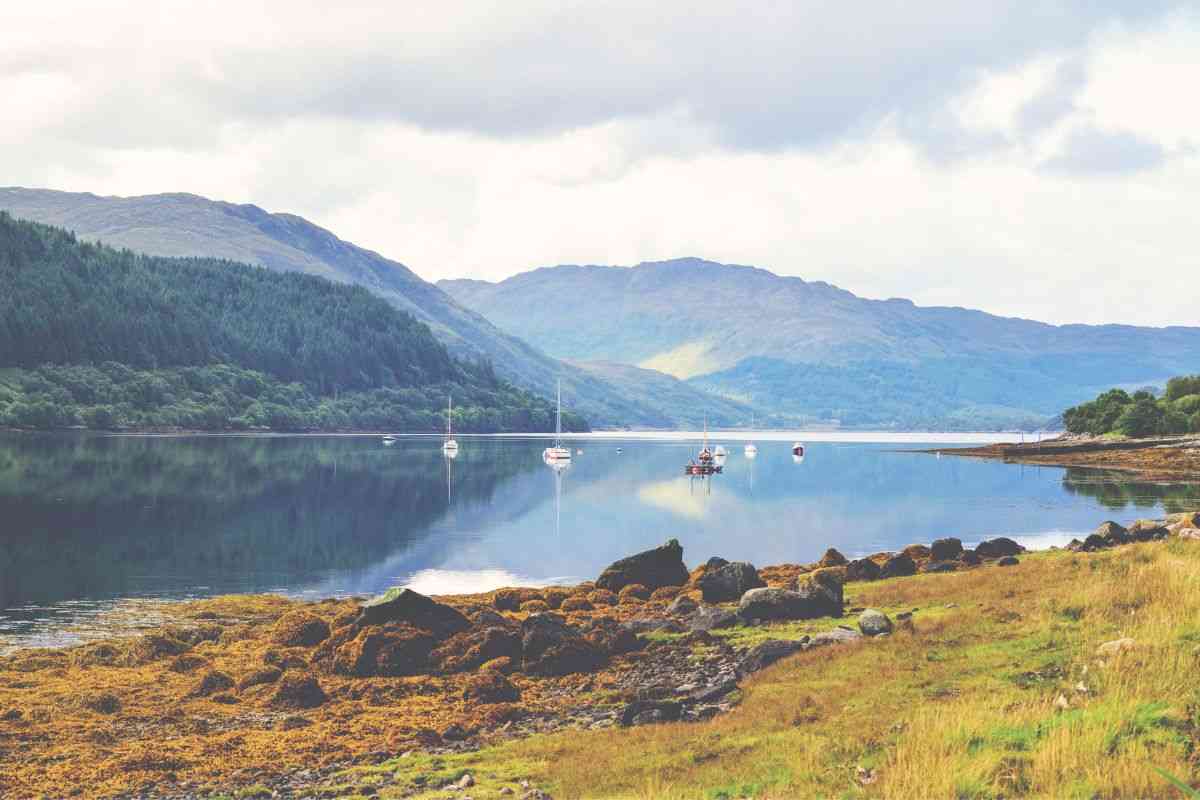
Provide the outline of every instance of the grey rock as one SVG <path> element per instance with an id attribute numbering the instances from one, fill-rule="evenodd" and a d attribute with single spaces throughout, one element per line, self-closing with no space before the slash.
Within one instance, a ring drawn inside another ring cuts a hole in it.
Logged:
<path id="1" fill-rule="evenodd" d="M 734 627 L 742 621 L 737 612 L 710 606 L 701 606 L 687 621 L 688 628 L 695 632 Z"/>
<path id="2" fill-rule="evenodd" d="M 733 562 L 706 570 L 697 582 L 705 602 L 714 603 L 738 601 L 747 590 L 766 586 L 765 582 L 760 578 L 754 566 L 746 562 Z"/>
<path id="3" fill-rule="evenodd" d="M 739 662 L 739 671 L 746 674 L 758 671 L 776 662 L 781 659 L 805 649 L 808 645 L 809 638 L 805 636 L 798 640 L 769 640 L 761 643 L 750 650 Z"/>
<path id="4" fill-rule="evenodd" d="M 813 636 L 809 643 L 809 647 L 817 647 L 838 644 L 855 643 L 863 640 L 863 635 L 857 631 L 842 627 L 838 627 L 830 631 L 823 632 Z"/>
<path id="5" fill-rule="evenodd" d="M 1013 556 L 1006 556 L 1001 558 L 997 562 L 997 566 L 1013 566 L 1019 564 L 1019 560 Z"/>
<path id="6" fill-rule="evenodd" d="M 987 559 L 1020 554 L 1024 552 L 1024 548 L 1013 540 L 1005 536 L 983 541 L 974 550 L 981 557 Z"/>
<path id="7" fill-rule="evenodd" d="M 867 609 L 859 616 L 858 623 L 859 628 L 862 633 L 867 636 L 876 636 L 889 633 L 893 630 L 893 624 L 890 618 L 882 612 L 875 609 Z"/>
<path id="8" fill-rule="evenodd" d="M 674 599 L 667 608 L 668 613 L 674 615 L 683 616 L 693 613 L 697 609 L 699 604 L 691 597 L 684 595 Z"/>
<path id="9" fill-rule="evenodd" d="M 633 555 L 615 562 L 607 568 L 596 581 L 596 586 L 617 593 L 628 584 L 641 584 L 652 590 L 666 586 L 678 586 L 686 583 L 690 575 L 682 560 L 683 548 L 677 540 L 671 539 L 662 546 Z"/>
<path id="10" fill-rule="evenodd" d="M 959 558 L 964 551 L 961 540 L 957 538 L 950 537 L 935 540 L 931 545 L 931 558 L 935 561 L 951 561 Z"/>
<path id="11" fill-rule="evenodd" d="M 846 564 L 846 581 L 865 581 L 876 580 L 880 577 L 881 571 L 880 566 L 870 559 L 857 559 Z"/>
<path id="12" fill-rule="evenodd" d="M 889 578 L 903 576 L 909 576 L 915 574 L 917 570 L 916 564 L 910 556 L 904 553 L 902 553 L 888 559 L 883 566 L 880 572 L 880 578 Z"/>
<path id="13" fill-rule="evenodd" d="M 960 567 L 960 562 L 956 561 L 929 561 L 921 568 L 921 572 L 928 573 L 940 573 L 957 571 Z"/>
<path id="14" fill-rule="evenodd" d="M 843 584 L 840 578 L 828 571 L 819 571 L 806 576 L 802 575 L 796 579 L 795 591 L 809 603 L 811 608 L 810 616 L 842 616 L 844 604 Z"/>
<path id="15" fill-rule="evenodd" d="M 627 727 L 635 725 L 675 721 L 679 720 L 682 714 L 682 706 L 679 702 L 672 700 L 637 700 L 625 706 L 621 713 L 620 720 L 621 725 Z"/>
<path id="16" fill-rule="evenodd" d="M 407 622 L 419 628 L 441 635 L 457 633 L 470 627 L 470 623 L 464 615 L 452 607 L 437 602 L 428 597 L 409 589 L 396 587 L 377 597 L 362 604 L 357 622 L 363 625 L 379 625 L 389 622 Z"/>
<path id="17" fill-rule="evenodd" d="M 684 633 L 687 629 L 678 621 L 671 619 L 649 618 L 640 618 L 627 621 L 621 626 L 635 633 L 663 632 L 668 633 Z"/>
<path id="18" fill-rule="evenodd" d="M 764 620 L 779 619 L 786 620 L 815 618 L 823 615 L 823 610 L 809 597 L 795 591 L 775 588 L 757 588 L 745 593 L 739 603 L 738 615 L 745 620 Z"/>

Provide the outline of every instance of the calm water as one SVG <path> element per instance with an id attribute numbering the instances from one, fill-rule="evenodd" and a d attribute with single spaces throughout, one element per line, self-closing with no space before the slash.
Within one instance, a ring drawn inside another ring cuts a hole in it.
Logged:
<path id="1" fill-rule="evenodd" d="M 593 578 L 608 562 L 674 537 L 682 541 L 689 565 L 715 555 L 762 564 L 815 560 L 830 545 L 852 556 L 954 534 L 967 542 L 1005 534 L 1037 547 L 1061 543 L 1111 517 L 1122 521 L 1199 504 L 1200 486 L 1145 484 L 1091 471 L 1028 467 L 896 451 L 903 448 L 967 439 L 880 435 L 804 436 L 809 451 L 802 464 L 793 463 L 790 434 L 758 438 L 758 459 L 746 459 L 740 442 L 725 440 L 730 454 L 724 473 L 709 480 L 684 478 L 681 468 L 697 446 L 680 438 L 587 438 L 573 442 L 585 451 L 560 475 L 542 464 L 543 439 L 464 438 L 458 459 L 447 463 L 435 438 L 404 439 L 389 448 L 373 437 L 182 438 L 0 435 L 0 649 L 85 638 L 113 607 L 133 598 L 171 599 L 234 592 L 269 591 L 300 595 L 371 594 L 403 582 L 425 592 L 452 592 Z"/>

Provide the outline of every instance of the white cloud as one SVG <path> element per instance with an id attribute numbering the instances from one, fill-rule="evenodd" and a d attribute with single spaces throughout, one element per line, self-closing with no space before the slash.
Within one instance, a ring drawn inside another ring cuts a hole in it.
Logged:
<path id="1" fill-rule="evenodd" d="M 759 5 L 755 14 L 715 4 L 619 8 L 567 3 L 330 6 L 326 3 L 150 4 L 44 4 L 13 11 L 0 33 L 0 182 L 114 194 L 186 191 L 303 215 L 348 239 L 405 262 L 429 279 L 463 276 L 497 279 L 534 266 L 559 263 L 626 263 L 696 254 L 831 282 L 870 297 L 902 296 L 1054 321 L 1200 323 L 1188 292 L 1171 291 L 1194 271 L 1191 211 L 1200 199 L 1200 163 L 1194 144 L 1200 108 L 1187 101 L 1200 79 L 1200 24 L 1192 6 L 1169 13 L 1163 4 L 940 4 L 862 9 L 806 4 Z"/>

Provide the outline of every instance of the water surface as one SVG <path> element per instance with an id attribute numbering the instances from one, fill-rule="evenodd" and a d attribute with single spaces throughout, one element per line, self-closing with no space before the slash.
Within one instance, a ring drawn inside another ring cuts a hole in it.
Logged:
<path id="1" fill-rule="evenodd" d="M 551 470 L 540 459 L 545 440 L 519 437 L 463 438 L 458 459 L 446 461 L 436 438 L 404 438 L 387 448 L 375 437 L 128 437 L 0 434 L 0 650 L 18 645 L 56 644 L 95 634 L 97 618 L 130 599 L 175 599 L 233 592 L 278 592 L 301 596 L 368 595 L 402 583 L 426 592 L 462 592 L 592 578 L 614 559 L 677 537 L 691 565 L 715 555 L 762 564 L 812 561 L 831 545 L 851 557 L 951 535 L 969 542 L 1004 534 L 1036 547 L 1063 543 L 1111 517 L 1121 522 L 1200 504 L 1200 486 L 1141 483 L 1115 474 L 898 452 L 904 448 L 997 437 L 864 434 L 802 434 L 809 448 L 802 463 L 794 463 L 789 446 L 797 434 L 757 435 L 759 456 L 747 460 L 740 441 L 722 439 L 730 454 L 723 473 L 710 479 L 687 479 L 681 471 L 697 444 L 683 435 L 629 439 L 608 435 L 573 440 L 582 451 L 564 473 Z"/>

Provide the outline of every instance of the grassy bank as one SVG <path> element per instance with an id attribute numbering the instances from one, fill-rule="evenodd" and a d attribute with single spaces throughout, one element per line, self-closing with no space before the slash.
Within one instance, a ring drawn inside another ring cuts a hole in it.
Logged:
<path id="1" fill-rule="evenodd" d="M 557 798 L 911 797 L 1178 797 L 1156 768 L 1192 780 L 1200 697 L 1194 674 L 1200 653 L 1200 542 L 1172 540 L 1091 554 L 1056 552 L 1028 556 L 1017 566 L 848 585 L 853 604 L 895 609 L 918 607 L 913 626 L 883 640 L 801 654 L 748 680 L 739 709 L 701 724 L 672 724 L 536 738 L 445 759 L 400 759 L 357 773 L 355 782 L 389 770 L 412 790 L 411 777 L 470 773 L 480 784 L 473 797 L 490 796 L 519 777 L 531 778 Z M 1136 640 L 1134 649 L 1108 657 L 1096 656 L 1098 646 L 1124 636 Z M 445 797 L 444 789 L 416 796 Z"/>

